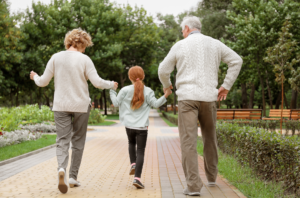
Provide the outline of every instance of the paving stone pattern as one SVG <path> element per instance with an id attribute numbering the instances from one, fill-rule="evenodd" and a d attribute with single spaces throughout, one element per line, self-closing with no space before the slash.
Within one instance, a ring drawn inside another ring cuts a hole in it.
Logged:
<path id="1" fill-rule="evenodd" d="M 181 156 L 180 145 L 177 128 L 169 128 L 155 111 L 151 111 L 150 121 L 144 166 L 141 180 L 145 184 L 145 189 L 139 190 L 132 186 L 133 176 L 129 176 L 130 165 L 128 153 L 128 143 L 124 126 L 119 124 L 108 127 L 92 126 L 96 130 L 88 132 L 86 145 L 78 178 L 82 185 L 81 187 L 69 189 L 68 194 L 61 194 L 57 188 L 57 163 L 54 148 L 40 153 L 0 167 L 0 197 L 19 197 L 23 198 L 30 197 L 70 197 L 87 198 L 91 197 L 110 198 L 184 198 L 189 197 L 182 194 L 183 189 L 187 186 L 181 164 Z M 225 197 L 232 198 L 239 197 L 231 187 L 218 177 L 216 187 L 210 187 L 204 186 L 201 192 L 201 197 L 209 198 L 212 197 Z M 202 179 L 205 185 L 207 182 L 204 171 L 203 159 L 199 156 L 199 168 Z"/>

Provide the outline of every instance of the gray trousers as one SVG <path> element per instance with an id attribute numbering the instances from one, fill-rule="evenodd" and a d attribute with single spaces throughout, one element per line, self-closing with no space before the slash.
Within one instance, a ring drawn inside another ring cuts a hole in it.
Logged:
<path id="1" fill-rule="evenodd" d="M 56 152 L 58 164 L 58 169 L 62 168 L 66 169 L 68 165 L 69 156 L 69 152 L 70 142 L 72 142 L 72 150 L 71 165 L 69 173 L 69 177 L 77 180 L 77 177 L 81 162 L 84 148 L 85 144 L 87 128 L 90 111 L 90 107 L 89 105 L 87 113 L 65 112 L 57 112 L 59 111 L 54 112 L 54 115 L 57 132 L 57 137 L 56 141 L 57 145 Z"/>
<path id="2" fill-rule="evenodd" d="M 216 125 L 216 102 L 206 102 L 187 100 L 179 101 L 179 105 L 178 108 L 179 112 L 178 123 L 181 147 L 182 155 L 182 161 L 183 169 L 185 174 L 188 190 L 192 192 L 199 192 L 203 186 L 199 173 L 198 161 L 197 144 L 198 131 L 197 120 L 199 120 L 201 126 L 201 130 L 204 147 L 204 160 L 205 172 L 208 182 L 215 182 L 217 177 L 218 169 L 217 170 L 218 158 L 217 148 Z"/>

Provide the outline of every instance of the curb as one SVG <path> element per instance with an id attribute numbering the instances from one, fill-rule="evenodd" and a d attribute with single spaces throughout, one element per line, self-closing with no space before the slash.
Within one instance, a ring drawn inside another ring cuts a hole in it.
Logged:
<path id="1" fill-rule="evenodd" d="M 49 146 L 33 151 L 32 151 L 28 153 L 23 154 L 19 156 L 9 159 L 5 160 L 1 162 L 0 161 L 0 166 L 8 164 L 18 160 L 22 159 L 26 157 L 28 157 L 41 152 L 52 148 L 56 147 L 56 143 L 54 144 Z"/>
<path id="2" fill-rule="evenodd" d="M 218 177 L 220 177 L 223 182 L 224 182 L 236 193 L 238 197 L 243 198 L 248 198 L 234 186 L 232 184 L 231 185 L 229 181 L 220 174 L 218 172 Z M 198 154 L 198 155 L 203 161 L 203 156 L 202 156 Z"/>

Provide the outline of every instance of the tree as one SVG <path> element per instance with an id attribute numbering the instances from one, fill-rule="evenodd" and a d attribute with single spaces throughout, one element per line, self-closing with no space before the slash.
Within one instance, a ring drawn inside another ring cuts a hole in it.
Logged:
<path id="1" fill-rule="evenodd" d="M 293 65 L 300 61 L 300 59 L 291 59 L 296 49 L 297 44 L 295 40 L 293 40 L 293 35 L 289 31 L 289 30 L 292 26 L 292 25 L 288 18 L 283 24 L 282 30 L 283 31 L 279 33 L 279 36 L 278 43 L 272 47 L 267 48 L 267 56 L 263 59 L 274 66 L 273 70 L 276 75 L 276 82 L 281 83 L 282 91 L 281 117 L 280 128 L 282 134 L 283 107 L 284 95 L 284 90 L 285 72 L 293 70 Z"/>

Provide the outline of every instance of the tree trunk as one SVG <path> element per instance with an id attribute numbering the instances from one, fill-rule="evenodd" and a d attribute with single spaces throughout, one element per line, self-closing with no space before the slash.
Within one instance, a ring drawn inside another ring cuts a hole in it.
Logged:
<path id="1" fill-rule="evenodd" d="M 41 88 L 37 88 L 39 89 L 38 93 L 39 91 L 38 98 L 39 109 L 41 109 L 42 103 L 42 95 L 41 90 L 42 92 Z"/>
<path id="2" fill-rule="evenodd" d="M 275 109 L 279 109 L 280 104 L 281 100 L 281 92 L 279 92 L 278 95 L 275 106 Z"/>
<path id="3" fill-rule="evenodd" d="M 246 83 L 242 83 L 241 85 L 242 93 L 242 107 L 243 109 L 247 109 L 247 105 L 248 101 L 247 96 L 247 92 Z"/>
<path id="4" fill-rule="evenodd" d="M 95 95 L 94 98 L 94 107 L 95 109 L 98 108 L 98 102 L 97 95 Z"/>
<path id="5" fill-rule="evenodd" d="M 251 85 L 251 91 L 250 95 L 249 106 L 248 105 L 249 109 L 251 109 L 253 108 L 253 104 L 255 91 L 255 85 L 253 82 Z"/>
<path id="6" fill-rule="evenodd" d="M 286 108 L 287 109 L 289 109 L 288 104 L 286 97 L 286 94 L 284 92 L 284 100 Z"/>
<path id="7" fill-rule="evenodd" d="M 103 96 L 103 90 L 100 98 L 100 109 L 103 110 L 104 109 Z"/>
<path id="8" fill-rule="evenodd" d="M 284 100 L 284 90 L 283 81 L 283 77 L 282 76 L 284 75 L 281 75 L 282 80 L 281 85 L 282 83 L 282 94 L 281 98 L 282 96 L 281 110 L 281 114 L 280 127 L 280 131 L 282 135 L 282 128 L 283 114 L 283 106 L 284 102 L 283 104 Z"/>
<path id="9" fill-rule="evenodd" d="M 296 109 L 297 108 L 297 104 L 298 92 L 294 90 L 292 90 L 292 96 L 291 100 L 290 109 Z"/>
<path id="10" fill-rule="evenodd" d="M 12 89 L 10 93 L 11 101 L 11 107 L 15 106 L 14 105 L 13 100 L 14 102 L 14 95 L 12 91 Z"/>
<path id="11" fill-rule="evenodd" d="M 34 104 L 33 103 L 32 92 L 30 90 L 30 105 Z"/>
<path id="12" fill-rule="evenodd" d="M 268 78 L 269 80 L 268 75 L 268 73 L 266 69 L 265 73 L 266 71 L 266 75 L 267 79 L 266 77 L 266 83 L 268 91 L 269 101 L 270 109 L 273 109 L 272 97 L 271 90 L 270 88 Z"/>
<path id="13" fill-rule="evenodd" d="M 46 100 L 46 104 L 49 108 L 50 106 L 50 98 L 46 96 L 48 95 L 44 94 Z"/>
<path id="14" fill-rule="evenodd" d="M 263 116 L 266 116 L 266 108 L 265 101 L 264 86 L 263 77 L 262 77 L 259 67 L 258 68 L 258 72 L 260 80 L 261 87 L 262 91 L 262 102 Z"/>
<path id="15" fill-rule="evenodd" d="M 104 102 L 105 109 L 105 113 L 103 114 L 107 115 L 107 108 L 106 95 L 106 91 L 104 88 L 103 92 Z"/>
<path id="16" fill-rule="evenodd" d="M 19 97 L 18 99 L 19 95 L 19 91 L 17 87 L 16 91 L 16 95 L 15 102 L 16 106 L 19 106 Z"/>
<path id="17" fill-rule="evenodd" d="M 127 78 L 126 77 L 124 78 L 122 73 L 120 73 L 120 77 L 121 87 L 119 88 L 123 88 L 124 86 L 124 84 Z"/>

